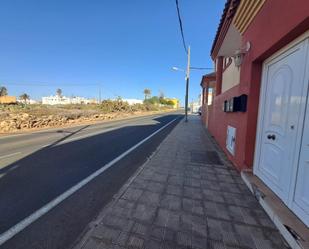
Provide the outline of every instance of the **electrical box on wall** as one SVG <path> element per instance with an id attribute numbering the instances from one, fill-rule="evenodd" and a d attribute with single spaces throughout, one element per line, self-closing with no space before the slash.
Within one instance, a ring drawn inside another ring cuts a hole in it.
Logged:
<path id="1" fill-rule="evenodd" d="M 227 150 L 233 155 L 235 154 L 236 136 L 236 128 L 231 126 L 228 126 L 227 129 L 226 146 Z"/>
<path id="2" fill-rule="evenodd" d="M 228 100 L 224 101 L 223 107 L 223 111 L 226 112 L 246 112 L 247 108 L 247 95 L 243 94 L 243 95 L 236 97 L 234 97 Z"/>

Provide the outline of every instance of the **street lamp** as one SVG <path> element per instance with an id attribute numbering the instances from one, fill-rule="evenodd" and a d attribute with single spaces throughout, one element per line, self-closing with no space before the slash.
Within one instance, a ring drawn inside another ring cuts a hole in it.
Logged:
<path id="1" fill-rule="evenodd" d="M 190 46 L 188 46 L 187 57 L 187 66 L 186 71 L 185 70 L 174 66 L 173 68 L 172 66 L 172 70 L 177 71 L 179 71 L 186 72 L 186 77 L 185 76 L 186 83 L 186 87 L 185 104 L 185 122 L 188 122 L 188 103 L 189 85 L 190 71 L 191 69 L 198 70 L 213 70 L 213 68 L 195 67 L 191 67 L 190 64 Z"/>
<path id="2" fill-rule="evenodd" d="M 185 102 L 185 122 L 188 122 L 188 96 L 189 86 L 190 70 L 190 46 L 188 47 L 187 60 L 186 79 L 186 85 Z M 180 71 L 185 72 L 185 70 L 177 67 L 172 67 L 172 69 L 176 71 Z"/>
<path id="3" fill-rule="evenodd" d="M 185 72 L 185 70 L 177 67 L 172 67 L 172 70 L 176 71 L 180 71 Z"/>

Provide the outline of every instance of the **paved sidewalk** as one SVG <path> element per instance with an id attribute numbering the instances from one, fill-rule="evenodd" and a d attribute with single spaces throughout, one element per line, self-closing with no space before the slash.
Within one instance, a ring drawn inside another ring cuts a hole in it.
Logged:
<path id="1" fill-rule="evenodd" d="M 188 123 L 180 122 L 167 138 L 163 142 L 153 156 L 126 185 L 102 213 L 91 230 L 83 238 L 76 249 L 95 249 L 152 248 L 157 249 L 162 248 L 205 249 L 203 248 L 222 249 L 265 249 L 272 248 L 281 249 L 288 248 L 276 228 L 242 181 L 240 175 L 226 159 L 202 126 L 198 116 L 190 116 Z"/>

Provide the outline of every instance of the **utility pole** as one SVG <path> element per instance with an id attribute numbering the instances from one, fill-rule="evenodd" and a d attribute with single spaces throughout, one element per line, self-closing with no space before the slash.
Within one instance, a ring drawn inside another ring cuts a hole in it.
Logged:
<path id="1" fill-rule="evenodd" d="M 99 86 L 99 104 L 101 104 L 101 86 Z"/>
<path id="2" fill-rule="evenodd" d="M 188 46 L 187 58 L 187 62 L 186 79 L 186 87 L 185 104 L 185 122 L 188 122 L 188 103 L 189 87 L 190 70 L 190 46 Z"/>

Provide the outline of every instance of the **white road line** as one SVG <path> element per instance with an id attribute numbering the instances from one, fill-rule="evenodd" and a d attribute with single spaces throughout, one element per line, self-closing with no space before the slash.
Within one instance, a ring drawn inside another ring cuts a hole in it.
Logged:
<path id="1" fill-rule="evenodd" d="M 15 152 L 17 153 L 7 154 L 9 155 L 0 156 L 0 160 L 1 159 L 14 156 L 14 155 L 21 154 L 21 152 Z"/>
<path id="2" fill-rule="evenodd" d="M 158 133 L 177 120 L 179 118 L 176 118 L 171 121 L 147 137 L 114 159 L 96 171 L 74 186 L 72 187 L 62 194 L 54 199 L 50 202 L 27 217 L 15 225 L 5 232 L 0 235 L 0 245 L 4 244 L 7 241 L 20 232 L 32 223 L 48 212 L 64 200 L 73 194 L 77 191 L 96 177 L 108 169 L 141 145 L 150 139 Z"/>

